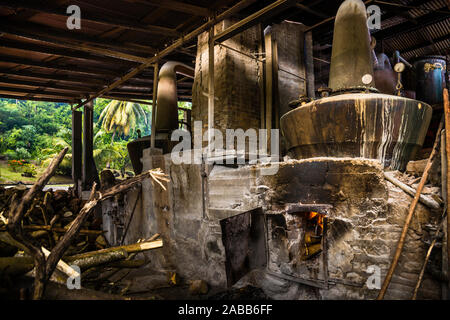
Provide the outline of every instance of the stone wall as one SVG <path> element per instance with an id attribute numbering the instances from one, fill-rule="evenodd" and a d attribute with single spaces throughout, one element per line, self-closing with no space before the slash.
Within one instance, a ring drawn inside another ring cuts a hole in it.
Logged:
<path id="1" fill-rule="evenodd" d="M 319 158 L 281 162 L 279 172 L 272 176 L 261 176 L 261 166 L 244 166 L 237 168 L 227 168 L 222 166 L 174 165 L 168 156 L 151 156 L 147 154 L 145 170 L 151 167 L 160 167 L 171 177 L 167 193 L 147 180 L 143 186 L 142 203 L 126 241 L 133 242 L 139 237 L 148 237 L 157 232 L 162 234 L 164 247 L 146 254 L 152 270 L 175 270 L 184 279 L 203 279 L 213 286 L 225 288 L 227 284 L 226 255 L 220 221 L 257 208 L 266 218 L 267 269 L 255 270 L 235 285 L 249 283 L 263 288 L 267 295 L 277 299 L 374 299 L 379 291 L 367 288 L 366 281 L 371 274 L 367 272 L 370 265 L 380 267 L 382 283 L 389 266 L 412 198 L 402 191 L 384 180 L 381 166 L 373 160 Z M 419 203 L 411 225 L 403 254 L 386 295 L 387 299 L 410 299 L 428 246 L 424 242 L 430 237 L 425 224 L 435 223 L 439 213 L 432 213 Z M 325 204 L 332 206 L 327 210 L 328 223 L 327 242 L 327 263 L 330 282 L 328 290 L 295 282 L 295 277 L 320 280 L 324 278 L 322 259 L 320 255 L 316 258 L 305 263 L 299 259 L 302 223 L 294 211 L 286 210 L 288 203 L 316 205 Z M 426 272 L 423 284 L 419 292 L 419 298 L 440 299 L 440 284 Z M 271 275 L 267 271 L 292 277 L 294 281 Z M 278 231 L 284 233 L 285 237 L 277 235 Z M 274 224 L 279 230 L 274 232 Z"/>

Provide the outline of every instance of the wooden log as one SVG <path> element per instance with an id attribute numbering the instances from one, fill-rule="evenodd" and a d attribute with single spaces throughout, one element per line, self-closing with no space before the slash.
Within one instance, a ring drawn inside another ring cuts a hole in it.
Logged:
<path id="1" fill-rule="evenodd" d="M 144 260 L 122 260 L 118 261 L 110 263 L 107 264 L 108 267 L 112 267 L 121 269 L 126 268 L 139 268 L 146 264 L 147 262 Z"/>
<path id="2" fill-rule="evenodd" d="M 2 257 L 0 260 L 0 275 L 3 276 L 7 275 L 10 276 L 16 276 L 25 274 L 30 271 L 34 268 L 34 263 L 33 258 L 29 257 Z"/>
<path id="3" fill-rule="evenodd" d="M 399 261 L 401 253 L 403 249 L 406 238 L 407 233 L 415 211 L 420 195 L 428 177 L 429 171 L 435 158 L 437 154 L 440 143 L 441 130 L 443 129 L 444 125 L 444 117 L 442 117 L 437 131 L 436 137 L 431 154 L 430 154 L 427 165 L 421 178 L 420 182 L 413 200 L 411 204 L 403 227 L 402 232 L 395 251 L 394 256 L 387 274 L 377 298 L 377 300 L 382 300 L 384 297 L 391 280 Z"/>
<path id="4" fill-rule="evenodd" d="M 127 245 L 103 249 L 96 251 L 84 253 L 73 256 L 74 258 L 81 259 L 92 257 L 96 256 L 96 255 L 104 253 L 108 253 L 118 251 L 126 251 L 128 254 L 142 252 L 159 248 L 163 247 L 163 240 L 155 240 L 153 241 L 138 243 Z"/>
<path id="5" fill-rule="evenodd" d="M 22 227 L 25 230 L 40 230 L 51 231 L 59 233 L 65 233 L 69 230 L 68 229 L 67 227 L 63 228 L 56 227 L 52 227 L 49 225 L 42 226 L 36 225 L 26 225 Z M 105 233 L 105 231 L 99 230 L 92 230 L 82 229 L 77 233 L 80 235 L 100 235 L 104 233 Z"/>
<path id="6" fill-rule="evenodd" d="M 413 188 L 403 183 L 399 180 L 395 178 L 392 174 L 388 172 L 384 172 L 384 175 L 385 179 L 392 183 L 413 197 L 415 197 L 414 196 L 416 192 Z M 420 195 L 419 199 L 419 203 L 420 202 L 430 208 L 435 210 L 440 209 L 440 206 L 438 202 L 433 199 L 428 197 L 424 195 Z"/>
<path id="7" fill-rule="evenodd" d="M 97 266 L 114 262 L 125 259 L 129 256 L 126 250 L 121 249 L 116 251 L 106 252 L 102 252 L 91 255 L 86 256 L 78 255 L 70 257 L 63 259 L 72 265 L 76 265 L 80 267 L 80 269 L 85 270 L 91 267 Z"/>

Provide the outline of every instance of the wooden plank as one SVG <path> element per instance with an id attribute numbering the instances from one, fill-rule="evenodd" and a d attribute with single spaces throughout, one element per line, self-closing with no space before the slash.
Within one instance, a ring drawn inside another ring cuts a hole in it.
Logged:
<path id="1" fill-rule="evenodd" d="M 249 5 L 255 2 L 255 0 L 243 0 L 238 3 L 213 19 L 210 20 L 183 37 L 180 38 L 176 41 L 157 54 L 145 60 L 142 64 L 131 71 L 119 79 L 112 83 L 106 88 L 100 91 L 95 95 L 89 99 L 77 105 L 75 108 L 81 107 L 88 102 L 95 98 L 100 97 L 120 85 L 145 69 L 149 67 L 154 63 L 159 60 L 163 57 L 197 37 L 197 36 L 217 23 L 225 19 L 238 12 Z"/>

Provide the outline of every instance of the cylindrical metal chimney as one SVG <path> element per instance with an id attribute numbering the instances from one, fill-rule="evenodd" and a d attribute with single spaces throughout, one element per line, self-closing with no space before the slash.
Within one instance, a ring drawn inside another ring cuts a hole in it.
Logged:
<path id="1" fill-rule="evenodd" d="M 174 61 L 167 61 L 161 68 L 159 74 L 159 78 L 157 94 L 156 121 L 155 126 L 156 132 L 167 132 L 169 133 L 174 130 L 178 129 L 177 89 L 176 76 L 177 73 L 193 78 L 194 76 L 194 69 L 182 63 Z"/>
<path id="2" fill-rule="evenodd" d="M 360 0 L 346 0 L 340 7 L 337 13 L 335 20 L 330 71 L 329 86 L 334 91 L 343 91 L 354 88 L 369 88 L 374 86 L 373 81 L 373 61 L 371 56 L 370 37 L 367 25 L 367 15 L 364 3 Z"/>

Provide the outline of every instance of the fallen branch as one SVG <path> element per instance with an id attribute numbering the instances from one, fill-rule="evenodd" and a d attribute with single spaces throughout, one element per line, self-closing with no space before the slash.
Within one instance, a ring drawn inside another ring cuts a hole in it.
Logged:
<path id="1" fill-rule="evenodd" d="M 429 258 L 434 247 L 437 241 L 438 235 L 440 231 L 445 220 L 445 218 L 447 210 L 445 209 L 438 227 L 434 235 L 432 243 L 431 243 L 426 255 L 425 260 L 424 262 L 415 287 L 413 295 L 412 300 L 416 300 L 417 294 L 422 282 L 425 270 L 428 263 Z"/>
<path id="2" fill-rule="evenodd" d="M 25 246 L 28 252 L 33 256 L 36 269 L 35 284 L 34 288 L 33 299 L 41 299 L 44 292 L 46 280 L 46 274 L 45 257 L 40 247 L 33 244 L 33 240 L 29 239 L 23 232 L 22 225 L 22 220 L 27 208 L 31 205 L 36 194 L 41 191 L 56 171 L 59 165 L 68 151 L 68 147 L 66 147 L 55 157 L 39 179 L 37 181 L 25 194 L 20 201 L 14 195 L 12 200 L 8 218 L 7 230 L 11 237 Z"/>
<path id="3" fill-rule="evenodd" d="M 377 298 L 377 300 L 382 300 L 384 297 L 391 280 L 399 261 L 401 253 L 403 249 L 407 233 L 421 193 L 426 182 L 428 177 L 428 175 L 434 159 L 436 157 L 440 142 L 441 132 L 443 128 L 444 124 L 444 117 L 442 117 L 438 128 L 436 137 L 431 154 L 430 155 L 426 166 L 413 200 L 411 204 L 398 242 L 394 256 L 387 274 Z"/>
<path id="4" fill-rule="evenodd" d="M 39 230 L 46 231 L 60 233 L 66 233 L 68 230 L 67 226 L 66 228 L 53 227 L 50 225 L 24 225 L 23 228 L 25 230 L 41 231 Z M 104 233 L 105 233 L 105 231 L 99 230 L 91 230 L 81 229 L 78 234 L 81 235 L 100 235 Z"/>
<path id="5" fill-rule="evenodd" d="M 414 197 L 416 193 L 416 190 L 415 190 L 409 186 L 403 183 L 388 172 L 384 172 L 384 175 L 385 179 L 392 183 L 401 189 L 406 193 Z M 433 199 L 430 198 L 424 195 L 420 195 L 419 200 L 421 203 L 432 209 L 437 210 L 441 208 L 439 203 Z"/>

